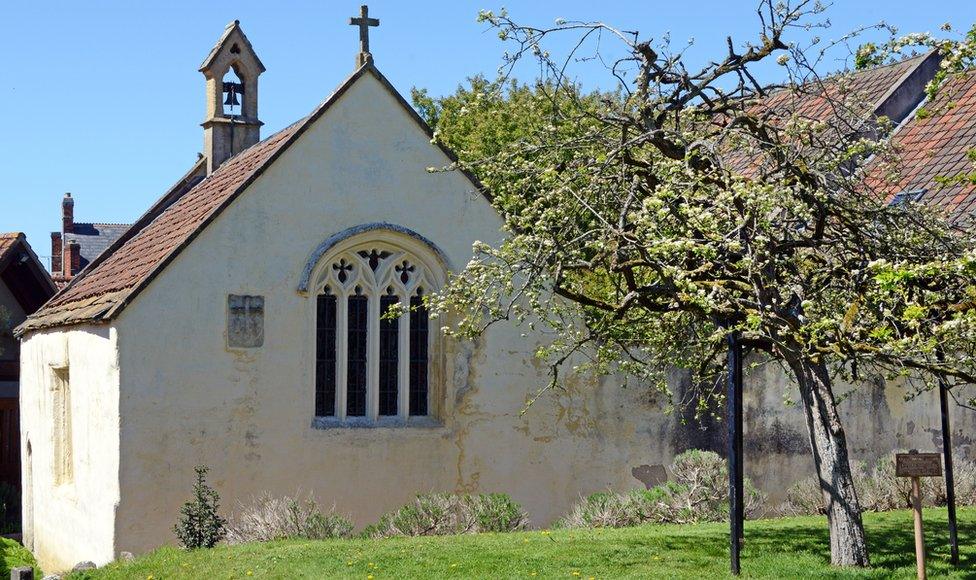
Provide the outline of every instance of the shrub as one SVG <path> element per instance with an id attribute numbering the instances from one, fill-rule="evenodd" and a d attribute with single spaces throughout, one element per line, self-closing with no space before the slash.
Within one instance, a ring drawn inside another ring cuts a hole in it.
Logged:
<path id="1" fill-rule="evenodd" d="M 976 505 L 976 461 L 972 460 L 968 460 L 962 461 L 956 460 L 954 472 L 955 478 L 955 487 L 957 503 L 961 505 Z"/>
<path id="2" fill-rule="evenodd" d="M 601 492 L 590 495 L 575 505 L 571 512 L 556 525 L 571 528 L 613 528 L 639 525 L 647 522 L 664 520 L 661 513 L 667 493 L 663 485 L 647 490 L 635 489 L 625 494 Z"/>
<path id="3" fill-rule="evenodd" d="M 303 499 L 298 497 L 274 497 L 269 492 L 253 499 L 249 505 L 241 505 L 227 528 L 227 543 L 236 544 L 255 541 L 266 541 L 284 539 L 324 539 L 348 537 L 353 529 L 353 523 L 335 512 L 334 508 L 328 513 L 323 514 L 311 493 Z"/>
<path id="4" fill-rule="evenodd" d="M 779 511 L 784 515 L 826 515 L 826 504 L 818 482 L 815 478 L 806 478 L 796 482 L 787 489 L 785 501 Z"/>
<path id="5" fill-rule="evenodd" d="M 878 512 L 911 507 L 911 479 L 896 477 L 894 460 L 889 456 L 880 458 L 870 474 L 863 461 L 852 464 L 855 485 L 863 511 L 874 511 Z M 813 478 L 807 478 L 796 483 L 788 489 L 786 501 L 779 511 L 787 515 L 826 514 L 826 505 L 817 480 Z M 956 502 L 960 505 L 976 505 L 976 462 L 965 460 L 955 461 Z M 947 502 L 944 478 L 930 477 L 922 479 L 923 506 L 944 506 Z"/>
<path id="6" fill-rule="evenodd" d="M 806 478 L 795 483 L 787 489 L 785 502 L 776 511 L 783 515 L 826 515 L 827 507 L 818 480 L 814 478 Z M 876 482 L 869 477 L 865 462 L 853 462 L 851 466 L 853 479 L 862 507 L 869 502 L 879 504 L 885 500 L 887 492 L 883 487 L 879 487 Z"/>
<path id="7" fill-rule="evenodd" d="M 647 490 L 633 490 L 624 494 L 609 492 L 595 493 L 581 500 L 558 524 L 564 527 L 576 528 L 633 526 L 648 523 L 692 523 L 706 521 L 719 521 L 727 518 L 729 508 L 728 497 L 729 484 L 727 467 L 724 460 L 714 452 L 690 450 L 676 457 L 669 469 L 672 480 Z M 764 496 L 747 479 L 744 492 L 746 517 L 752 518 L 760 516 Z"/>
<path id="8" fill-rule="evenodd" d="M 211 548 L 224 538 L 226 522 L 218 513 L 219 505 L 219 496 L 216 490 L 207 485 L 206 476 L 208 469 L 204 466 L 197 466 L 195 470 L 196 474 L 196 481 L 193 487 L 194 498 L 187 502 L 181 507 L 179 520 L 174 527 L 174 531 L 182 546 L 188 549 L 205 548 Z"/>
<path id="9" fill-rule="evenodd" d="M 509 532 L 524 529 L 528 523 L 528 516 L 518 503 L 506 494 L 496 493 L 467 496 L 472 506 L 477 522 L 477 532 Z"/>
<path id="10" fill-rule="evenodd" d="M 528 523 L 527 516 L 520 506 L 505 494 L 464 495 L 446 494 L 426 494 L 417 496 L 413 502 L 384 515 L 378 523 L 368 526 L 362 534 L 369 538 L 400 536 L 423 536 L 491 532 L 508 532 L 523 529 Z"/>

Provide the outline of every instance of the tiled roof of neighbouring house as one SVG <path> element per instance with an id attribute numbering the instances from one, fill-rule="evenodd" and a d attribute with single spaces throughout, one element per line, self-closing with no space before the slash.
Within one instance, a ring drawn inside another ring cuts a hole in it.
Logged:
<path id="1" fill-rule="evenodd" d="M 868 169 L 872 187 L 892 198 L 898 194 L 908 195 L 914 200 L 932 206 L 943 208 L 957 225 L 970 227 L 976 199 L 976 184 L 973 180 L 974 162 L 970 152 L 976 150 L 976 70 L 948 78 L 933 100 L 924 104 L 898 128 L 892 139 L 897 152 L 897 167 L 892 172 L 878 163 Z"/>
<path id="2" fill-rule="evenodd" d="M 0 279 L 8 288 L 26 312 L 33 312 L 52 296 L 56 289 L 54 283 L 27 241 L 25 235 L 19 231 L 12 233 L 0 233 Z"/>
<path id="3" fill-rule="evenodd" d="M 70 233 L 63 234 L 65 242 L 75 242 L 79 244 L 81 260 L 80 267 L 84 268 L 127 231 L 132 224 L 84 223 L 75 222 Z"/>
<path id="4" fill-rule="evenodd" d="M 808 120 L 825 120 L 837 114 L 836 103 L 843 100 L 846 95 L 856 95 L 857 99 L 878 109 L 903 77 L 921 64 L 925 59 L 930 58 L 931 52 L 903 59 L 898 62 L 866 69 L 837 74 L 817 82 L 811 82 L 804 86 L 779 90 L 763 101 L 761 107 L 768 110 L 783 108 Z"/>
<path id="5" fill-rule="evenodd" d="M 0 233 L 0 260 L 3 260 L 8 252 L 9 252 L 16 246 L 18 241 L 24 237 L 24 234 L 20 232 L 15 232 L 13 233 Z"/>
<path id="6" fill-rule="evenodd" d="M 939 56 L 933 51 L 924 54 L 906 58 L 900 61 L 867 69 L 842 72 L 796 86 L 784 87 L 757 101 L 749 111 L 774 126 L 783 126 L 795 120 L 823 123 L 825 132 L 820 137 L 824 139 L 848 139 L 872 131 L 878 118 L 883 116 L 898 124 L 924 99 L 923 87 L 937 71 Z M 746 177 L 760 177 L 765 169 L 776 169 L 765 156 L 742 151 L 738 144 L 732 143 L 728 154 L 723 155 L 727 168 Z"/>

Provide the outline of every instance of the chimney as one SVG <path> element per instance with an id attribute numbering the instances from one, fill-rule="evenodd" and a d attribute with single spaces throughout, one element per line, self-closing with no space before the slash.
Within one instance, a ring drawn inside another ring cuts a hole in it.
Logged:
<path id="1" fill-rule="evenodd" d="M 266 69 L 257 56 L 236 20 L 226 26 L 223 34 L 199 69 L 206 79 L 206 117 L 202 125 L 204 129 L 204 154 L 207 158 L 207 175 L 211 173 L 224 161 L 260 141 L 260 128 L 263 124 L 258 118 L 258 78 Z"/>
<path id="2" fill-rule="evenodd" d="M 52 275 L 56 276 L 61 273 L 63 269 L 62 264 L 62 254 L 63 248 L 62 243 L 62 234 L 59 232 L 51 232 L 51 245 L 52 255 L 50 268 Z"/>
<path id="3" fill-rule="evenodd" d="M 74 224 L 73 217 L 73 210 L 74 202 L 70 192 L 66 192 L 62 202 L 62 233 L 72 233 Z"/>
<path id="4" fill-rule="evenodd" d="M 65 255 L 63 257 L 64 277 L 69 278 L 77 274 L 81 268 L 80 244 L 74 240 L 67 243 Z"/>

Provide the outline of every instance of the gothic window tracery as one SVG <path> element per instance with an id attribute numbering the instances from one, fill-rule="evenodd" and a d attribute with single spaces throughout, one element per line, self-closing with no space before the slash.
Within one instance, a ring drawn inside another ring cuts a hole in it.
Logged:
<path id="1" fill-rule="evenodd" d="M 322 257 L 315 286 L 316 316 L 315 416 L 331 421 L 353 424 L 396 420 L 407 422 L 411 418 L 428 417 L 431 410 L 429 376 L 431 343 L 430 318 L 422 297 L 437 289 L 442 277 L 438 261 L 418 248 L 409 249 L 393 239 L 375 239 L 347 245 Z"/>

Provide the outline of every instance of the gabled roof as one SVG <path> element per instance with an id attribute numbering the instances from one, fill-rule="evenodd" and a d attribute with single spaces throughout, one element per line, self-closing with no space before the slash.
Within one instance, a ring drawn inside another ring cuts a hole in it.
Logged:
<path id="1" fill-rule="evenodd" d="M 781 89 L 765 99 L 759 106 L 768 110 L 783 109 L 804 119 L 825 121 L 837 114 L 837 101 L 843 101 L 846 95 L 856 96 L 858 100 L 871 107 L 870 113 L 877 116 L 886 115 L 896 123 L 900 122 L 922 98 L 922 88 L 935 74 L 939 60 L 938 54 L 934 50 L 923 54 L 909 57 L 897 62 L 836 74 L 806 85 Z M 913 76 L 919 77 L 911 88 L 909 97 L 906 102 L 896 103 L 899 99 L 899 89 L 907 82 L 911 81 Z"/>
<path id="2" fill-rule="evenodd" d="M 897 152 L 897 168 L 891 172 L 878 161 L 869 168 L 869 184 L 892 199 L 899 194 L 924 204 L 944 209 L 951 220 L 961 227 L 971 227 L 976 206 L 976 157 L 969 157 L 976 154 L 976 70 L 952 77 L 946 81 L 933 100 L 925 103 L 893 135 L 893 144 Z"/>
<path id="3" fill-rule="evenodd" d="M 55 293 L 56 287 L 53 281 L 28 243 L 24 234 L 20 232 L 13 233 L 0 233 L 0 278 L 8 287 L 25 312 L 34 312 Z"/>
<path id="4" fill-rule="evenodd" d="M 253 47 L 240 26 L 239 20 L 235 20 L 226 26 L 224 32 L 203 62 L 198 70 L 202 72 L 211 67 L 225 44 L 231 41 L 232 37 L 239 36 L 245 47 L 249 52 L 251 57 L 260 68 L 260 72 L 267 70 L 254 51 Z"/>
<path id="5" fill-rule="evenodd" d="M 5 260 L 10 252 L 14 249 L 18 242 L 24 238 L 24 234 L 21 232 L 16 232 L 12 233 L 0 233 L 0 261 Z"/>
<path id="6" fill-rule="evenodd" d="M 431 129 L 372 63 L 366 63 L 349 77 L 308 116 L 227 160 L 210 175 L 163 208 L 152 210 L 132 227 L 115 246 L 110 248 L 40 310 L 18 327 L 18 334 L 40 329 L 86 323 L 105 323 L 122 311 L 187 245 L 255 180 L 349 89 L 363 75 L 369 74 L 378 80 L 428 136 L 432 136 Z M 465 172 L 466 176 L 478 190 L 487 196 L 485 188 L 471 175 Z M 453 162 L 457 158 L 450 150 L 438 145 Z"/>

